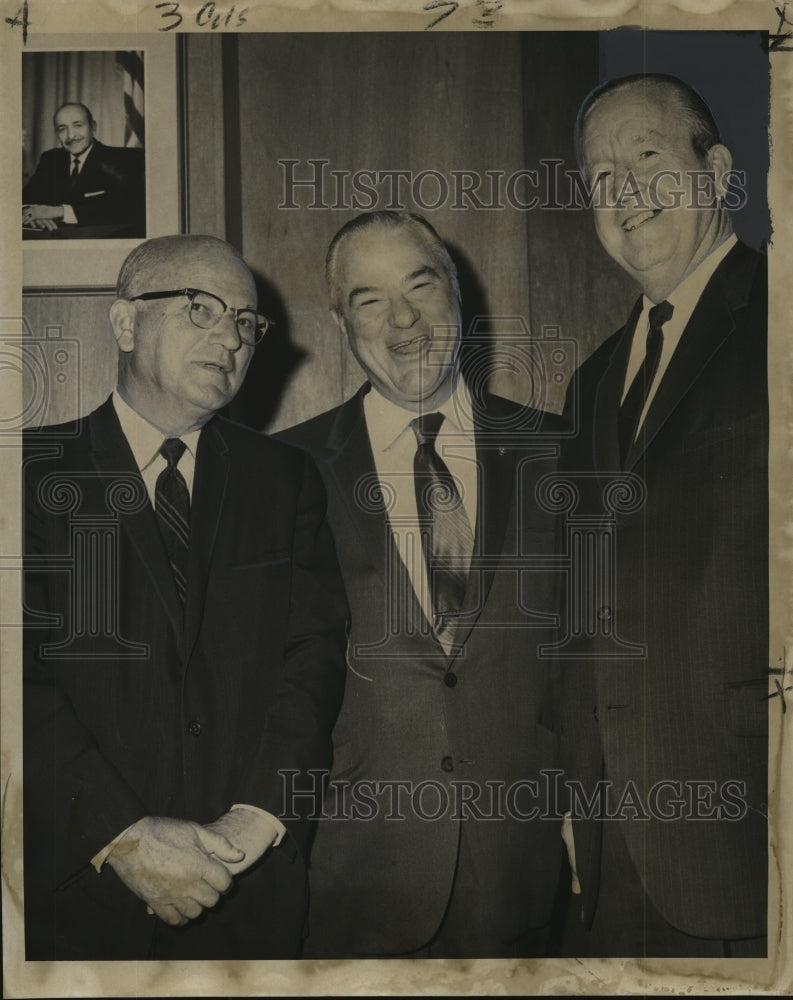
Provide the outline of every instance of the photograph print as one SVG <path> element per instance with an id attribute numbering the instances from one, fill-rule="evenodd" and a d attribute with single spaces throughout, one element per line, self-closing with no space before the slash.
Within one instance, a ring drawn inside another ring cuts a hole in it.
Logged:
<path id="1" fill-rule="evenodd" d="M 780 927 L 769 841 L 777 821 L 768 761 L 786 710 L 786 661 L 775 643 L 787 619 L 779 585 L 778 436 L 769 268 L 783 221 L 769 197 L 772 78 L 768 31 L 620 30 L 186 33 L 177 40 L 179 165 L 156 195 L 180 207 L 172 232 L 145 226 L 144 50 L 23 52 L 24 239 L 130 239 L 101 288 L 73 278 L 25 288 L 23 319 L 43 361 L 57 419 L 26 426 L 21 442 L 24 645 L 21 668 L 24 835 L 24 965 L 33 970 L 166 960 L 183 963 L 293 960 L 299 986 L 315 960 L 512 960 L 499 969 L 570 968 L 592 959 L 713 961 L 726 979 L 770 968 Z M 70 345 L 69 393 L 48 361 L 57 338 Z"/>
<path id="2" fill-rule="evenodd" d="M 146 237 L 146 199 L 144 53 L 140 51 L 89 51 L 56 51 L 23 53 L 22 95 L 23 131 L 22 164 L 23 176 L 22 239 L 114 239 Z"/>

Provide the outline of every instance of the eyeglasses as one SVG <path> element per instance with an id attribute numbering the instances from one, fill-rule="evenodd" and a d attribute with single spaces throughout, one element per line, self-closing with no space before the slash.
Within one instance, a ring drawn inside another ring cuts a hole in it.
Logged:
<path id="1" fill-rule="evenodd" d="M 243 308 L 237 309 L 229 307 L 222 299 L 210 293 L 195 288 L 185 288 L 178 290 L 149 292 L 130 297 L 129 301 L 158 299 L 185 296 L 189 301 L 188 315 L 192 323 L 200 329 L 211 329 L 217 325 L 223 315 L 228 311 L 233 315 L 241 342 L 248 346 L 254 346 L 260 343 L 267 332 L 275 324 L 267 317 L 251 309 Z"/>

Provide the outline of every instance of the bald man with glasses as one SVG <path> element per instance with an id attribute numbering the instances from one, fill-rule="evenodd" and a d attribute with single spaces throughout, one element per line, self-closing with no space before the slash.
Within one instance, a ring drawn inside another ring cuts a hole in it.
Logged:
<path id="1" fill-rule="evenodd" d="M 347 605 L 325 513 L 326 497 L 318 472 L 307 454 L 217 416 L 240 389 L 255 348 L 271 323 L 258 309 L 255 280 L 237 251 L 212 237 L 176 236 L 151 240 L 134 249 L 122 267 L 110 318 L 119 353 L 117 388 L 106 402 L 86 418 L 25 434 L 25 664 L 24 705 L 26 958 L 30 959 L 287 959 L 299 955 L 305 918 L 307 857 L 314 807 L 309 796 L 284 803 L 284 778 L 330 767 L 330 733 L 343 694 Z"/>

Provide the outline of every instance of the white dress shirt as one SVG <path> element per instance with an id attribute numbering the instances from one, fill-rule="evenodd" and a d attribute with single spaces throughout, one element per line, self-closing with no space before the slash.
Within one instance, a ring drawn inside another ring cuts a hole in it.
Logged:
<path id="1" fill-rule="evenodd" d="M 123 398 L 117 388 L 113 393 L 113 404 L 123 432 L 128 442 L 147 489 L 153 507 L 155 503 L 156 481 L 160 474 L 167 466 L 167 460 L 158 452 L 167 436 L 134 410 Z M 191 500 L 195 468 L 196 454 L 201 428 L 180 436 L 186 448 L 176 466 L 185 480 Z"/>
<path id="2" fill-rule="evenodd" d="M 737 241 L 736 235 L 731 235 L 714 250 L 668 295 L 666 300 L 674 307 L 673 315 L 663 326 L 663 337 L 661 357 L 637 426 L 637 432 L 641 426 L 686 327 L 706 285 L 721 262 Z M 645 358 L 650 309 L 656 304 L 643 295 L 643 308 L 635 328 L 621 401 L 622 403 Z"/>
<path id="3" fill-rule="evenodd" d="M 364 414 L 378 478 L 382 490 L 390 526 L 396 542 L 398 553 L 407 570 L 413 590 L 428 621 L 433 622 L 433 610 L 425 561 L 422 550 L 415 490 L 413 464 L 418 445 L 411 423 L 419 414 L 396 405 L 373 388 L 364 397 Z M 474 535 L 477 515 L 477 472 L 474 424 L 470 395 L 462 380 L 458 379 L 455 390 L 445 403 L 430 412 L 441 412 L 445 417 L 435 443 L 436 450 L 447 466 L 455 481 Z"/>

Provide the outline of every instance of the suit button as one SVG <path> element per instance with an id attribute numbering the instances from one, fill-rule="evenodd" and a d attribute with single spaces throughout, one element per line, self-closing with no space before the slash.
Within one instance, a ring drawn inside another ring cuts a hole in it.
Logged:
<path id="1" fill-rule="evenodd" d="M 444 681 L 447 686 L 451 688 L 455 687 L 457 683 L 458 679 L 456 674 L 452 672 L 445 673 Z"/>
<path id="2" fill-rule="evenodd" d="M 452 772 L 454 769 L 454 765 L 453 760 L 451 756 L 447 756 L 442 759 L 441 763 L 441 767 L 444 772 Z"/>
<path id="3" fill-rule="evenodd" d="M 597 611 L 597 616 L 600 621 L 609 621 L 612 617 L 612 611 L 611 607 L 607 606 L 603 606 Z"/>
<path id="4" fill-rule="evenodd" d="M 201 734 L 202 730 L 202 726 L 200 722 L 196 720 L 193 720 L 189 722 L 187 729 L 190 735 L 197 737 Z"/>

